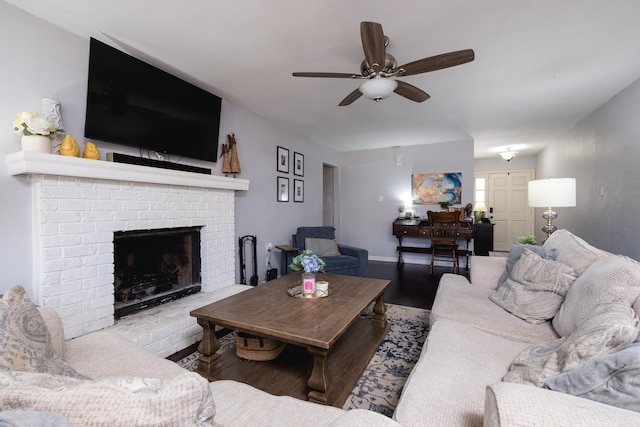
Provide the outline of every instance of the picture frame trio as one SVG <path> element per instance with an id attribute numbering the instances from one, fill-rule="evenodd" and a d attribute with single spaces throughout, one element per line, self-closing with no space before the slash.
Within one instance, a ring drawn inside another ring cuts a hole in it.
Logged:
<path id="1" fill-rule="evenodd" d="M 280 146 L 278 146 L 276 159 L 277 163 L 277 172 L 281 173 L 288 174 L 290 170 L 290 155 L 288 149 Z M 277 202 L 288 202 L 290 198 L 289 183 L 289 177 L 277 176 Z M 292 168 L 294 176 L 304 177 L 304 155 L 294 151 Z M 304 180 L 293 178 L 293 202 L 304 202 Z"/>

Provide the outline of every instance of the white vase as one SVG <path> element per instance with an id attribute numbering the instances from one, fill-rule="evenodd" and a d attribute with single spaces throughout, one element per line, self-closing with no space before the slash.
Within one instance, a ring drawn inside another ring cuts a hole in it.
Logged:
<path id="1" fill-rule="evenodd" d="M 52 148 L 51 140 L 48 136 L 38 135 L 23 135 L 21 141 L 22 150 L 25 151 L 45 153 L 52 153 Z"/>

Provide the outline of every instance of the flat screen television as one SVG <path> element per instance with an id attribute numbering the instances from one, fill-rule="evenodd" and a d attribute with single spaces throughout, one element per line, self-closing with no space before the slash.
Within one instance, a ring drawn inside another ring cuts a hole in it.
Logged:
<path id="1" fill-rule="evenodd" d="M 182 156 L 216 163 L 219 133 L 221 102 L 220 98 L 196 86 L 95 39 L 91 38 L 90 47 L 87 99 L 84 137 L 107 142 L 119 144 L 176 156 L 175 160 Z"/>

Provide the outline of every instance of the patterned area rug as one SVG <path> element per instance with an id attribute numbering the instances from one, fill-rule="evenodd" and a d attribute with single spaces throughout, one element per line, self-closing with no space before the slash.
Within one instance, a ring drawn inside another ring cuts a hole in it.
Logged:
<path id="1" fill-rule="evenodd" d="M 390 330 L 373 357 L 343 407 L 345 409 L 368 409 L 382 414 L 391 417 L 396 406 L 404 384 L 412 368 L 417 361 L 428 333 L 429 310 L 403 306 L 387 304 L 387 317 L 390 324 Z M 189 370 L 194 370 L 200 353 L 196 352 L 177 362 L 181 366 Z M 220 339 L 221 348 L 217 352 L 225 351 L 235 345 L 236 333 L 231 333 Z M 370 317 L 371 312 L 366 312 L 361 316 Z"/>

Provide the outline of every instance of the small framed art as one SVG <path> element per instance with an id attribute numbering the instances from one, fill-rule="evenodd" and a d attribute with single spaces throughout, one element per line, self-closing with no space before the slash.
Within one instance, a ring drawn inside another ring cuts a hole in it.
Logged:
<path id="1" fill-rule="evenodd" d="M 277 177 L 277 202 L 289 202 L 289 178 L 283 177 Z"/>
<path id="2" fill-rule="evenodd" d="M 278 146 L 277 149 L 277 171 L 284 173 L 289 173 L 289 150 L 285 148 Z"/>
<path id="3" fill-rule="evenodd" d="M 294 202 L 303 202 L 304 200 L 304 181 L 302 180 L 294 179 Z"/>
<path id="4" fill-rule="evenodd" d="M 294 175 L 299 176 L 304 176 L 304 155 L 300 153 L 294 152 L 294 167 L 293 171 Z"/>

